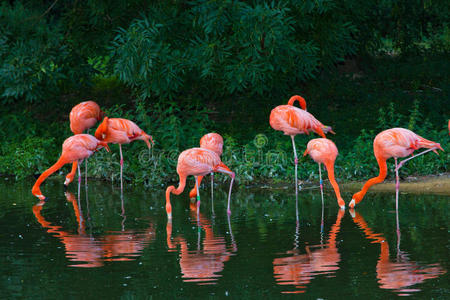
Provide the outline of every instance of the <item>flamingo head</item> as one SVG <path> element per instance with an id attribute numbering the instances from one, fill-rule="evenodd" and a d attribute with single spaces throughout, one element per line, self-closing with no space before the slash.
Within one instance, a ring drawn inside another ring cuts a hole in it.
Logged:
<path id="1" fill-rule="evenodd" d="M 107 136 L 109 119 L 108 117 L 105 117 L 102 122 L 97 129 L 95 133 L 95 137 L 99 140 L 103 140 L 106 139 Z"/>
<path id="2" fill-rule="evenodd" d="M 364 195 L 362 192 L 363 191 L 358 191 L 360 192 L 355 193 L 352 198 L 351 202 L 349 203 L 349 207 L 352 208 L 354 208 L 356 204 L 360 202 L 362 199 Z"/>
<path id="3" fill-rule="evenodd" d="M 325 134 L 327 134 L 329 132 L 333 134 L 335 134 L 335 132 L 333 131 L 331 126 L 328 126 L 324 125 L 322 129 Z"/>

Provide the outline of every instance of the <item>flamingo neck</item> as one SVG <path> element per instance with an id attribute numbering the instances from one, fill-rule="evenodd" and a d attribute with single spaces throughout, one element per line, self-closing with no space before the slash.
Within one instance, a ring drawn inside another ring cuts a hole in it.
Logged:
<path id="1" fill-rule="evenodd" d="M 357 203 L 360 202 L 367 192 L 370 187 L 376 184 L 383 182 L 386 177 L 387 173 L 387 168 L 386 159 L 376 156 L 379 167 L 379 175 L 368 180 L 364 185 L 361 191 L 359 192 L 361 197 Z"/>
<path id="2" fill-rule="evenodd" d="M 296 100 L 297 101 L 298 101 L 301 108 L 306 111 L 306 102 L 304 98 L 300 96 L 296 95 L 294 95 L 289 99 L 288 104 L 289 105 L 293 106 Z"/>
<path id="3" fill-rule="evenodd" d="M 32 193 L 36 196 L 41 195 L 40 186 L 45 179 L 58 170 L 65 164 L 69 162 L 62 155 L 55 164 L 41 174 L 35 183 L 32 189 Z"/>
<path id="4" fill-rule="evenodd" d="M 328 177 L 333 188 L 335 192 L 338 202 L 339 206 L 345 205 L 345 204 L 341 196 L 339 187 L 335 179 L 334 172 L 334 167 L 332 162 L 328 162 L 324 164 L 327 170 L 328 176 Z"/>
<path id="5" fill-rule="evenodd" d="M 176 186 L 169 186 L 166 190 L 166 211 L 169 217 L 170 219 L 171 217 L 172 210 L 171 206 L 170 199 L 170 194 L 172 193 L 176 195 L 178 195 L 182 193 L 185 187 L 186 183 L 186 175 L 182 174 L 179 174 L 179 178 L 180 178 L 179 184 L 177 188 L 174 187 Z"/>

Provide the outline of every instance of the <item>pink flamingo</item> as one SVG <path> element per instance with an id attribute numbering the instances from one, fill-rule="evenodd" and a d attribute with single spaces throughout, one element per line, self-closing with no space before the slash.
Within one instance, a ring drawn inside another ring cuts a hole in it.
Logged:
<path id="1" fill-rule="evenodd" d="M 73 107 L 71 111 L 69 116 L 70 122 L 70 128 L 74 135 L 81 134 L 86 130 L 87 130 L 89 134 L 89 129 L 93 127 L 97 122 L 102 120 L 104 113 L 96 102 L 92 101 L 86 101 L 80 103 Z M 72 169 L 70 173 L 66 177 L 64 185 L 68 186 L 73 180 L 76 172 L 77 166 L 77 161 L 74 161 L 72 165 Z M 87 185 L 87 158 L 85 164 L 85 181 Z M 78 181 L 81 181 L 81 177 L 79 177 Z"/>
<path id="2" fill-rule="evenodd" d="M 321 171 L 321 162 L 325 165 L 331 185 L 332 185 L 336 195 L 338 203 L 341 209 L 345 209 L 345 203 L 341 197 L 339 187 L 335 179 L 334 172 L 334 165 L 336 158 L 338 154 L 338 150 L 335 144 L 331 140 L 324 138 L 319 138 L 308 141 L 306 152 L 305 150 L 304 155 L 305 157 L 308 153 L 314 161 L 318 163 L 319 167 L 320 184 L 321 194 L 323 190 Z"/>
<path id="3" fill-rule="evenodd" d="M 296 134 L 305 134 L 309 135 L 309 131 L 315 132 L 325 139 L 325 133 L 330 132 L 334 134 L 331 127 L 324 125 L 311 114 L 306 111 L 306 101 L 300 96 L 296 95 L 291 97 L 287 105 L 281 105 L 274 108 L 271 112 L 269 121 L 272 128 L 276 130 L 283 131 L 285 135 L 289 135 L 291 138 L 294 152 L 295 174 L 295 181 L 296 193 L 298 192 L 297 171 L 298 160 L 294 140 Z M 295 100 L 299 102 L 302 109 L 293 106 Z"/>
<path id="4" fill-rule="evenodd" d="M 223 151 L 223 143 L 224 145 L 223 139 L 221 135 L 216 133 L 209 133 L 205 135 L 200 139 L 200 148 L 202 148 L 210 150 L 216 152 L 219 157 L 222 155 Z M 197 186 L 193 186 L 195 187 L 190 191 L 189 196 L 191 199 L 195 198 L 197 195 Z M 212 198 L 213 196 L 214 173 L 211 173 L 211 190 Z M 200 185 L 203 178 L 203 176 L 199 176 L 198 179 L 198 184 Z"/>
<path id="5" fill-rule="evenodd" d="M 95 135 L 97 139 L 102 140 L 108 143 L 119 144 L 120 154 L 120 168 L 121 190 L 123 190 L 123 165 L 122 144 L 127 144 L 135 140 L 143 140 L 147 145 L 150 150 L 151 146 L 150 142 L 154 144 L 152 136 L 148 135 L 133 122 L 129 120 L 120 118 L 111 118 L 105 117 L 103 121 L 96 130 Z"/>
<path id="6" fill-rule="evenodd" d="M 46 199 L 45 198 L 40 189 L 41 183 L 49 176 L 53 173 L 60 169 L 63 165 L 77 161 L 78 161 L 78 174 L 81 178 L 81 174 L 79 164 L 82 160 L 87 158 L 91 156 L 94 152 L 100 148 L 105 147 L 109 151 L 107 143 L 99 140 L 92 136 L 87 134 L 77 134 L 66 139 L 62 146 L 62 153 L 60 157 L 56 163 L 51 167 L 41 174 L 35 183 L 32 189 L 32 194 L 42 200 Z"/>
<path id="7" fill-rule="evenodd" d="M 368 190 L 371 186 L 384 181 L 387 174 L 387 167 L 386 160 L 393 157 L 395 162 L 396 182 L 396 192 L 399 188 L 399 180 L 398 171 L 404 163 L 427 152 L 432 151 L 438 154 L 437 149 L 443 150 L 439 143 L 427 140 L 411 131 L 403 128 L 393 128 L 381 132 L 375 137 L 373 145 L 374 153 L 380 169 L 378 176 L 370 179 L 365 183 L 361 191 L 354 194 L 349 205 L 352 208 L 362 200 Z M 421 148 L 429 148 L 429 149 L 402 161 L 397 166 L 397 158 L 401 157 L 405 157 L 412 154 L 416 150 Z M 398 210 L 398 199 L 396 199 L 396 207 Z"/>
<path id="8" fill-rule="evenodd" d="M 211 150 L 200 148 L 192 148 L 182 152 L 178 157 L 177 170 L 179 177 L 179 184 L 177 188 L 173 185 L 168 187 L 166 190 L 166 210 L 168 218 L 172 220 L 172 209 L 170 201 L 170 194 L 172 193 L 178 195 L 182 193 L 185 187 L 187 176 L 192 175 L 194 176 L 197 189 L 197 214 L 199 214 L 200 201 L 198 177 L 214 172 L 218 172 L 227 174 L 231 176 L 231 180 L 228 197 L 228 202 L 227 213 L 231 215 L 230 204 L 230 200 L 233 182 L 234 182 L 235 174 L 222 163 L 218 154 Z"/>

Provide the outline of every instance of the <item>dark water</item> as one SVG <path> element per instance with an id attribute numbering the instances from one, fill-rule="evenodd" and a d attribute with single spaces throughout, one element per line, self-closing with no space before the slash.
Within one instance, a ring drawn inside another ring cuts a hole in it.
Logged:
<path id="1" fill-rule="evenodd" d="M 30 193 L 32 182 L 14 184 L 0 178 L 0 295 L 4 298 L 157 298 L 230 297 L 234 298 L 285 297 L 298 293 L 310 298 L 328 298 L 357 297 L 384 298 L 403 295 L 424 298 L 450 298 L 449 281 L 449 196 L 400 194 L 399 232 L 397 228 L 394 193 L 379 194 L 369 193 L 356 211 L 340 211 L 333 194 L 325 193 L 323 211 L 319 189 L 300 191 L 297 223 L 294 190 L 285 191 L 234 189 L 232 199 L 232 216 L 228 219 L 226 213 L 226 186 L 216 188 L 212 207 L 209 187 L 203 187 L 200 219 L 190 207 L 186 190 L 181 196 L 172 196 L 173 222 L 168 224 L 164 208 L 164 189 L 145 190 L 135 187 L 126 187 L 122 198 L 117 187 L 108 183 L 90 182 L 87 194 L 83 185 L 78 199 L 77 183 L 71 185 L 68 193 L 64 193 L 61 180 L 49 180 L 41 187 L 49 201 L 40 204 Z M 352 194 L 343 192 L 347 204 Z"/>

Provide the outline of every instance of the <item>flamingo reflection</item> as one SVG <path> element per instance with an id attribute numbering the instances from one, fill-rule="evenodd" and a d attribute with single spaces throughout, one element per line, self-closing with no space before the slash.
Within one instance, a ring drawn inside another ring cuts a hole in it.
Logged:
<path id="1" fill-rule="evenodd" d="M 106 235 L 98 237 L 86 234 L 84 221 L 79 201 L 72 193 L 66 191 L 65 195 L 68 202 L 72 203 L 75 214 L 78 224 L 78 234 L 70 233 L 63 230 L 61 226 L 53 225 L 44 218 L 41 212 L 46 202 L 42 201 L 33 206 L 33 212 L 40 225 L 47 230 L 47 232 L 58 238 L 64 244 L 66 251 L 66 257 L 72 262 L 71 267 L 100 267 L 104 265 L 104 261 L 130 261 L 135 259 L 141 255 L 143 250 L 149 243 L 155 239 L 155 230 L 152 224 L 146 230 L 138 232 L 130 230 L 116 231 L 108 231 Z"/>
<path id="2" fill-rule="evenodd" d="M 380 288 L 392 290 L 400 296 L 406 296 L 413 292 L 417 292 L 421 289 L 410 287 L 422 283 L 426 280 L 435 278 L 447 272 L 438 264 L 420 265 L 416 262 L 410 261 L 409 256 L 406 252 L 400 250 L 400 230 L 397 222 L 397 256 L 394 262 L 390 259 L 389 245 L 383 234 L 374 233 L 359 213 L 351 209 L 350 212 L 355 223 L 363 230 L 365 237 L 373 243 L 380 243 L 380 255 L 377 264 L 376 269 L 378 281 Z"/>
<path id="3" fill-rule="evenodd" d="M 189 250 L 189 243 L 183 237 L 179 236 L 172 238 L 172 222 L 168 221 L 166 229 L 167 233 L 167 245 L 170 252 L 176 251 L 177 246 L 180 246 L 180 265 L 182 274 L 183 282 L 195 282 L 200 285 L 212 284 L 216 284 L 216 282 L 222 275 L 218 274 L 224 269 L 224 263 L 228 261 L 237 251 L 237 247 L 231 230 L 230 219 L 228 215 L 228 224 L 231 237 L 231 244 L 228 246 L 224 236 L 215 236 L 212 225 L 201 213 L 197 222 L 198 228 L 198 237 L 196 250 Z M 197 218 L 195 208 L 191 212 L 193 219 Z M 201 229 L 206 233 L 202 241 L 201 234 Z"/>
<path id="4" fill-rule="evenodd" d="M 318 245 L 305 246 L 306 254 L 301 254 L 297 244 L 299 227 L 299 223 L 297 221 L 296 236 L 296 240 L 294 249 L 286 252 L 289 256 L 274 259 L 273 263 L 274 267 L 274 276 L 278 285 L 293 285 L 297 289 L 293 291 L 284 291 L 281 293 L 304 293 L 306 290 L 306 285 L 310 283 L 313 278 L 318 275 L 325 275 L 328 277 L 334 277 L 335 272 L 339 269 L 340 255 L 337 248 L 336 239 L 340 229 L 341 220 L 344 215 L 344 210 L 339 209 L 335 223 L 331 228 L 328 240 L 325 245 L 322 242 Z M 322 224 L 323 222 L 323 213 L 322 215 Z"/>

